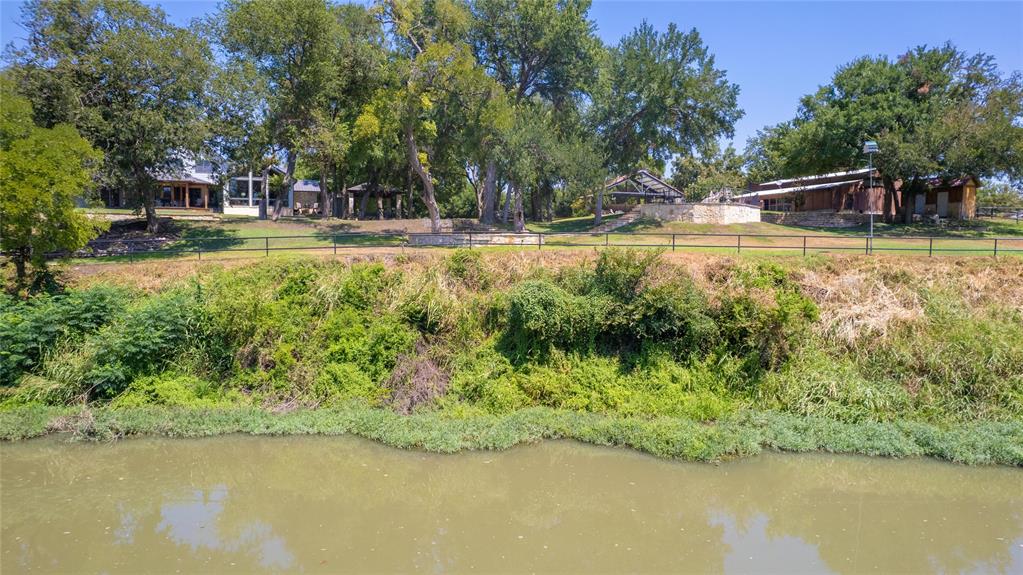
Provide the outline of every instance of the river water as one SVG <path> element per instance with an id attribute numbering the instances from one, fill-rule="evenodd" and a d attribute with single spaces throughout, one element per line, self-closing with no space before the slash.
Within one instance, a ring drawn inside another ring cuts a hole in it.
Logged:
<path id="1" fill-rule="evenodd" d="M 198 440 L 136 439 L 109 444 L 69 443 L 53 438 L 0 445 L 0 572 L 11 573 L 268 572 L 705 572 L 1023 572 L 1023 471 L 1009 468 L 972 468 L 927 460 L 891 460 L 825 455 L 768 454 L 718 465 L 664 461 L 629 450 L 594 447 L 572 442 L 546 442 L 505 451 L 444 455 L 398 450 L 356 438 L 233 436 Z"/>

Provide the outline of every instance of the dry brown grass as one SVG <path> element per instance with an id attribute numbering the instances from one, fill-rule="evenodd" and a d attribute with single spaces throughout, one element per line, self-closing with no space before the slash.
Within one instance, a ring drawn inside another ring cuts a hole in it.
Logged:
<path id="1" fill-rule="evenodd" d="M 993 305 L 1023 313 L 1023 258 L 1006 258 L 997 261 L 985 258 L 926 258 L 883 255 L 866 258 L 858 255 L 837 255 L 806 259 L 796 256 L 770 259 L 793 271 L 804 292 L 819 305 L 822 320 L 817 324 L 822 334 L 848 344 L 865 335 L 883 338 L 897 325 L 924 317 L 924 292 L 938 290 L 957 295 L 966 305 L 979 308 Z M 218 270 L 240 268 L 259 264 L 265 257 L 216 261 L 172 260 L 134 263 L 86 264 L 66 267 L 63 274 L 71 284 L 82 288 L 104 282 L 153 291 Z M 499 290 L 538 273 L 555 273 L 563 267 L 592 264 L 599 252 L 586 250 L 517 251 L 483 252 L 482 263 L 492 279 L 490 289 Z M 334 260 L 347 264 L 364 261 L 378 261 L 416 276 L 434 277 L 446 295 L 460 301 L 465 289 L 437 278 L 451 252 L 435 250 L 403 250 L 396 248 L 350 249 L 339 255 L 322 254 L 274 256 L 270 259 L 312 258 Z M 665 252 L 648 281 L 658 283 L 687 275 L 714 298 L 727 290 L 733 269 L 751 259 L 741 256 Z"/>

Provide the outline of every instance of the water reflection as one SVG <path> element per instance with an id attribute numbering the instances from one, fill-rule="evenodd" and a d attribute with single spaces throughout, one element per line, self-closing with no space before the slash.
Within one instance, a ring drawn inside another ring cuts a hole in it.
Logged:
<path id="1" fill-rule="evenodd" d="M 1015 469 L 968 468 L 924 460 L 896 461 L 816 455 L 772 455 L 715 466 L 660 461 L 634 452 L 553 441 L 500 453 L 476 453 L 447 456 L 395 450 L 357 439 L 231 437 L 202 440 L 132 440 L 111 445 L 65 444 L 52 439 L 0 446 L 0 515 L 3 572 L 164 572 L 511 571 L 892 572 L 1023 572 L 1023 472 Z"/>

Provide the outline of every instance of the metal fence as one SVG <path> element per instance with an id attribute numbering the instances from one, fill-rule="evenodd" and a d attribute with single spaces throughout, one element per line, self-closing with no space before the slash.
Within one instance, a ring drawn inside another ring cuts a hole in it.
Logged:
<path id="1" fill-rule="evenodd" d="M 616 247 L 658 248 L 670 251 L 733 253 L 799 254 L 806 255 L 821 253 L 898 253 L 933 256 L 946 254 L 993 256 L 1023 254 L 1023 237 L 970 238 L 949 236 L 831 235 L 634 232 L 600 232 L 519 233 L 470 231 L 435 233 L 345 233 L 283 236 L 239 237 L 200 237 L 173 239 L 125 239 L 93 240 L 86 249 L 70 254 L 52 254 L 56 257 L 93 258 L 108 258 L 131 261 L 181 256 L 194 256 L 199 259 L 231 254 L 265 256 L 278 252 L 326 252 L 336 254 L 360 248 L 407 250 L 435 248 L 500 249 L 560 249 Z"/>
<path id="2" fill-rule="evenodd" d="M 1023 222 L 1023 207 L 1011 206 L 978 206 L 976 213 L 977 217 L 984 217 L 1012 219 L 1017 223 Z"/>

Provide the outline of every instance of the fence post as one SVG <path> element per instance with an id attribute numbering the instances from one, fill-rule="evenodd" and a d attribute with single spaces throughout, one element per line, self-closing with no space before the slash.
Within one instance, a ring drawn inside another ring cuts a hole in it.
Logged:
<path id="1" fill-rule="evenodd" d="M 264 236 L 265 244 L 265 254 L 267 258 L 269 255 L 269 238 L 267 235 L 265 238 Z"/>
<path id="2" fill-rule="evenodd" d="M 929 237 L 929 257 L 933 257 L 933 237 Z"/>
<path id="3" fill-rule="evenodd" d="M 804 234 L 803 238 L 803 243 L 802 252 L 804 257 L 806 256 L 807 248 L 807 238 Z"/>
<path id="4" fill-rule="evenodd" d="M 676 236 L 673 232 L 672 237 L 672 249 L 673 253 L 675 251 L 676 243 Z"/>
<path id="5" fill-rule="evenodd" d="M 542 250 L 542 246 L 543 242 L 542 239 L 542 233 L 537 233 L 538 245 L 538 250 Z"/>
<path id="6" fill-rule="evenodd" d="M 870 238 L 868 235 L 865 239 L 865 255 L 869 254 L 870 242 Z"/>
<path id="7" fill-rule="evenodd" d="M 469 249 L 471 250 L 473 246 L 472 237 L 472 232 L 470 231 L 469 230 L 468 235 Z"/>
<path id="8" fill-rule="evenodd" d="M 333 251 L 333 253 L 336 257 L 337 253 L 337 237 L 336 235 L 332 235 Z"/>
<path id="9" fill-rule="evenodd" d="M 737 253 L 741 253 L 741 234 L 737 234 Z"/>
<path id="10" fill-rule="evenodd" d="M 609 233 L 605 233 L 605 247 L 608 247 L 609 243 Z"/>
<path id="11" fill-rule="evenodd" d="M 998 238 L 994 238 L 994 258 L 996 258 L 997 260 L 998 250 Z"/>

